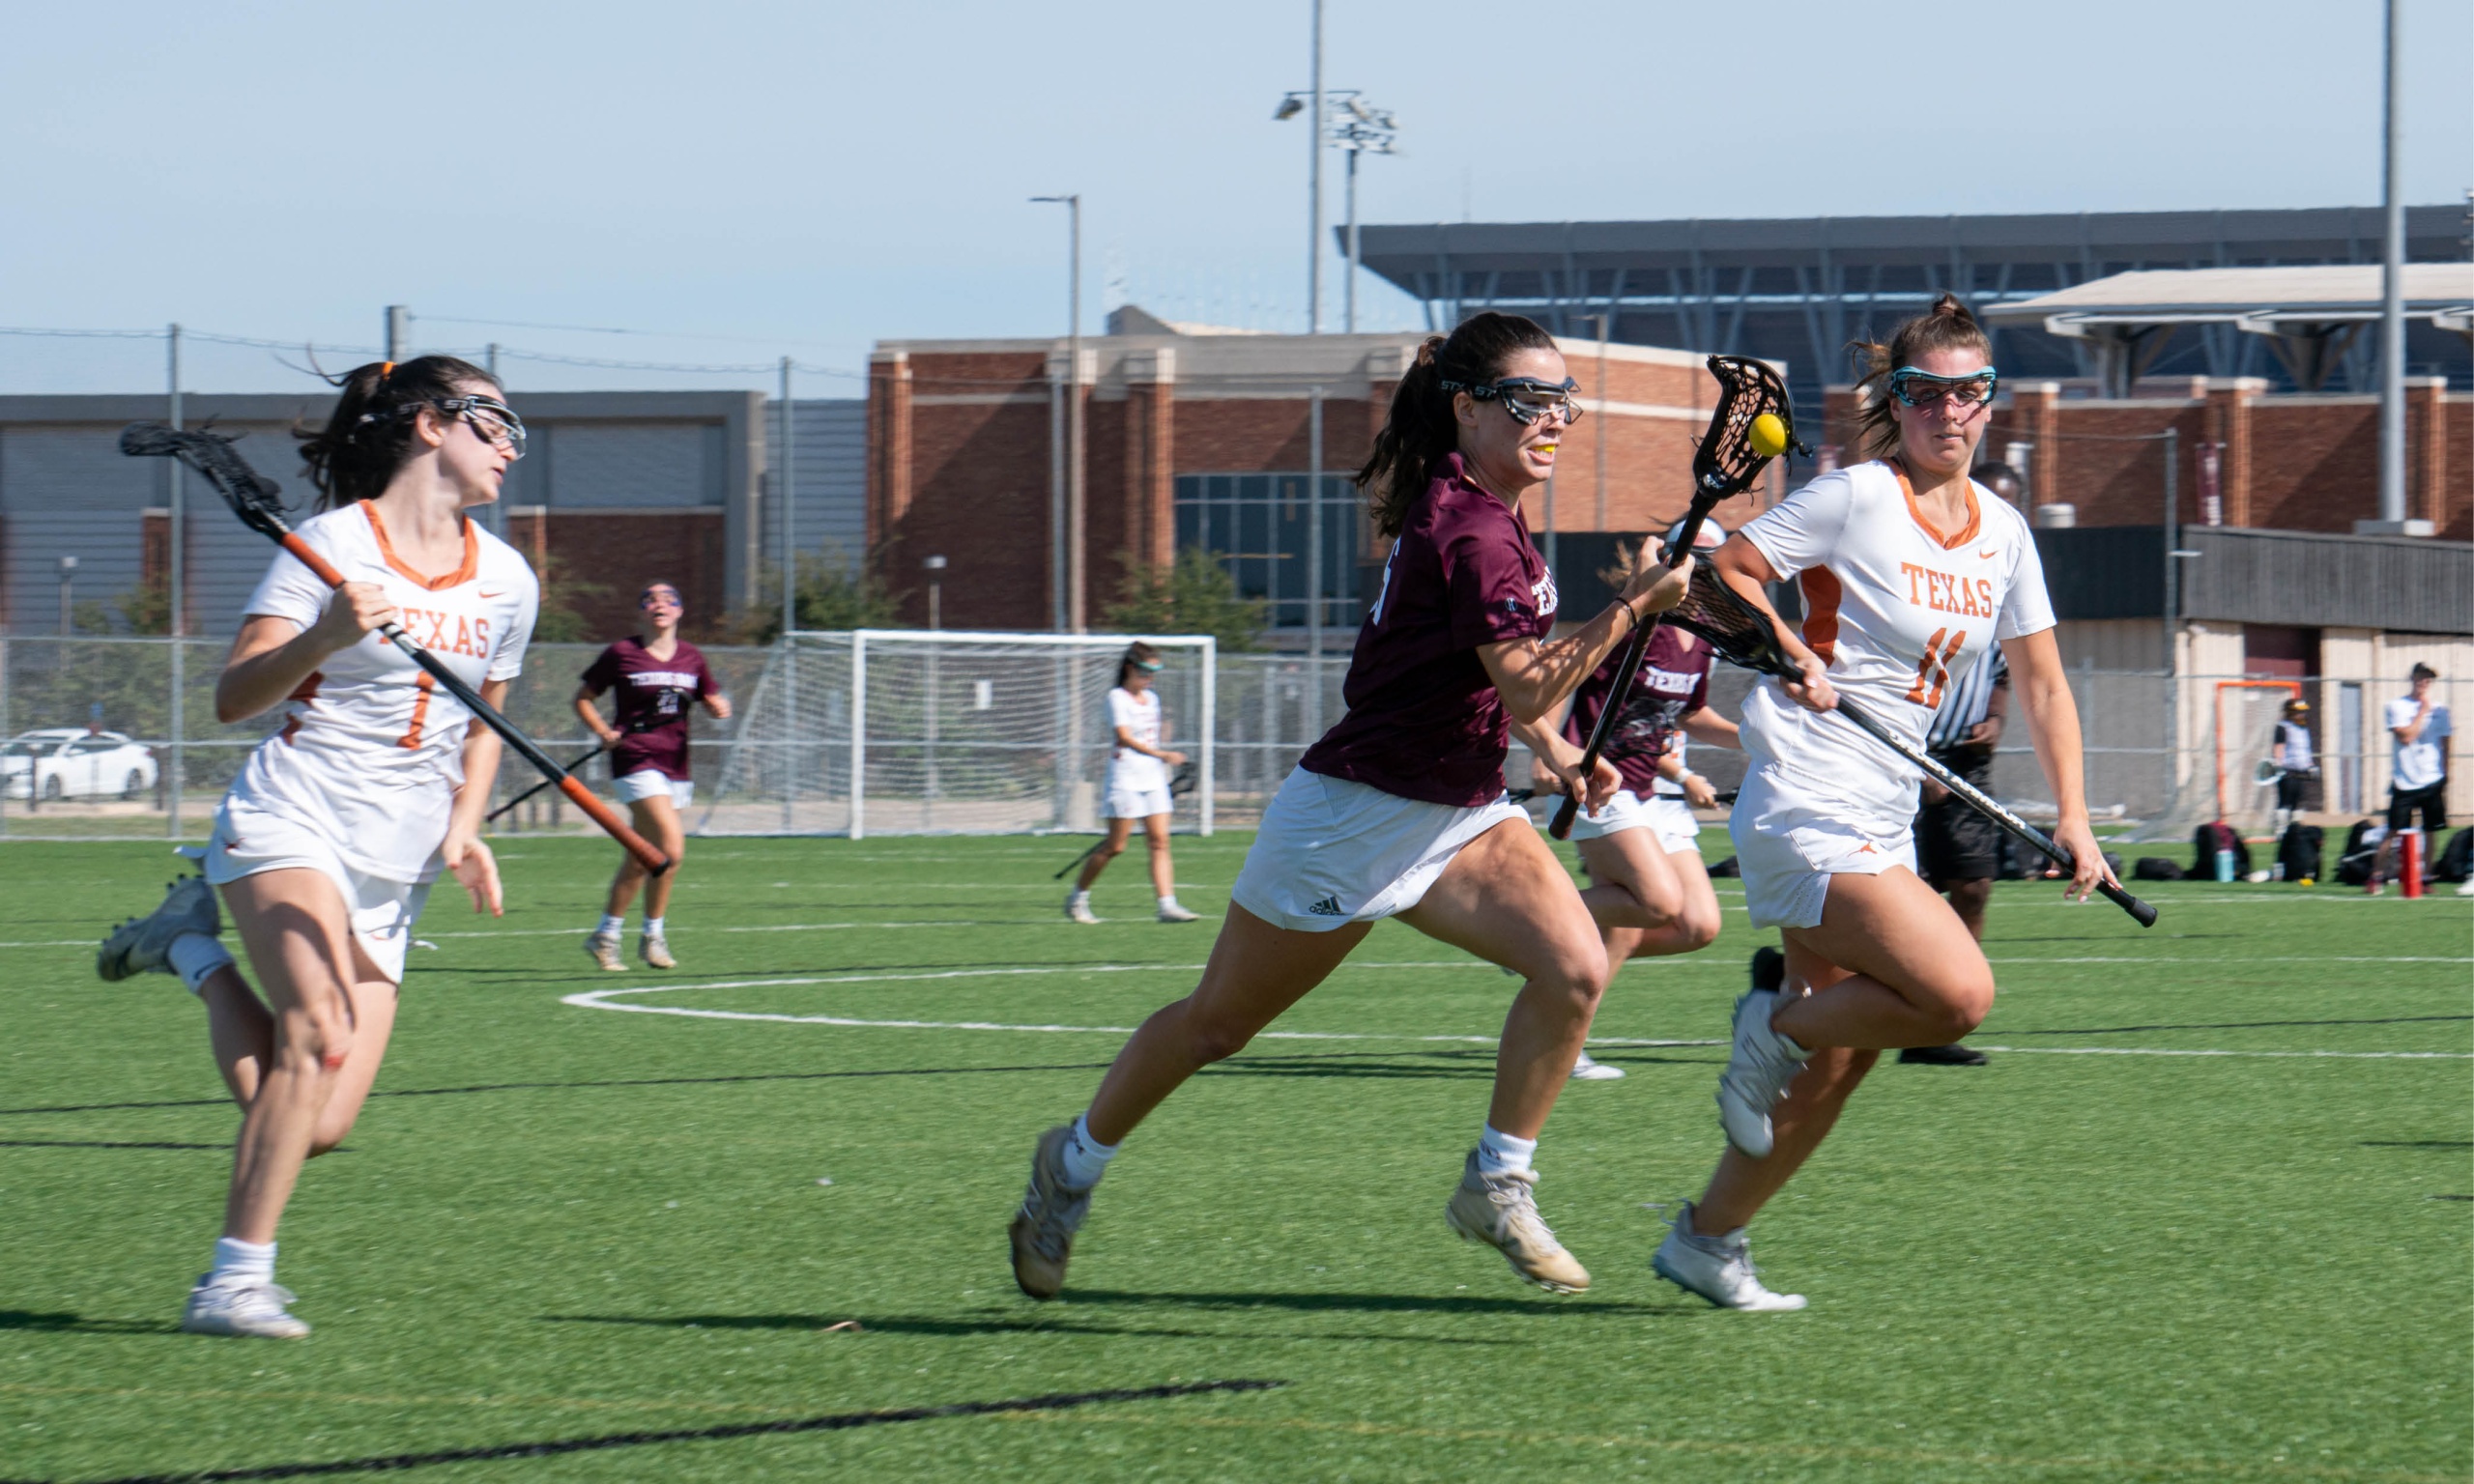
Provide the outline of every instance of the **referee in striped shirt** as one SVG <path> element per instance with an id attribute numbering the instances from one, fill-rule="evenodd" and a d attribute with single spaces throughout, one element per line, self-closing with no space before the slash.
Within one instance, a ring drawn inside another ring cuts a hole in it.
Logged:
<path id="1" fill-rule="evenodd" d="M 1921 875 L 1936 891 L 1945 895 L 1971 935 L 1981 942 L 1991 889 L 2000 865 L 2001 838 L 1998 827 L 1927 777 L 1922 782 L 1922 803 L 1913 828 Z M 2010 673 L 1999 644 L 1994 644 L 1947 689 L 1926 736 L 1930 756 L 1980 789 L 1990 792 L 1995 750 L 2002 731 L 2010 692 Z M 1900 1063 L 1942 1066 L 1983 1066 L 1988 1059 L 1983 1052 L 1956 1044 L 1902 1049 Z M 1977 471 L 1976 477 L 2011 499 L 1996 480 L 2007 468 L 1996 466 Z"/>

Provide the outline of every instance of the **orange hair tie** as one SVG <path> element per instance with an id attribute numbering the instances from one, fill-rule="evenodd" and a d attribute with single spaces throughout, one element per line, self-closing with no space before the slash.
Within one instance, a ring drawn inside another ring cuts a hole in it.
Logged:
<path id="1" fill-rule="evenodd" d="M 382 384 L 391 373 L 396 363 L 390 360 L 382 362 L 379 380 Z"/>

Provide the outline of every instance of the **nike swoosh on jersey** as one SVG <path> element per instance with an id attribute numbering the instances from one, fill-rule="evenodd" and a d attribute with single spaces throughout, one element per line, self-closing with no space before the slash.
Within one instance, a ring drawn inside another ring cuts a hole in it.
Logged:
<path id="1" fill-rule="evenodd" d="M 503 590 L 495 591 L 482 588 L 477 595 L 482 600 L 493 600 L 505 595 Z"/>
<path id="2" fill-rule="evenodd" d="M 1977 556 L 1981 559 L 1993 559 L 1999 555 L 1999 548 L 1995 549 L 1976 552 Z"/>

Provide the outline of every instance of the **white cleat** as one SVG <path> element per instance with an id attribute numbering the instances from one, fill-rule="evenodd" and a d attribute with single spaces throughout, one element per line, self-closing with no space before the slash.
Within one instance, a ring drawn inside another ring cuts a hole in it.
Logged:
<path id="1" fill-rule="evenodd" d="M 653 968 L 665 970 L 676 968 L 676 960 L 668 948 L 665 935 L 643 935 L 639 942 L 639 954 L 645 963 Z"/>
<path id="2" fill-rule="evenodd" d="M 1607 1081 L 1623 1079 L 1625 1075 L 1625 1070 L 1598 1063 L 1584 1052 L 1579 1055 L 1570 1073 L 1571 1080 L 1592 1081 Z"/>
<path id="3" fill-rule="evenodd" d="M 1099 925 L 1102 921 L 1091 910 L 1086 897 L 1079 893 L 1069 896 L 1064 907 L 1065 916 L 1071 921 L 1084 925 Z"/>
<path id="4" fill-rule="evenodd" d="M 1199 920 L 1199 915 L 1173 901 L 1159 906 L 1157 916 L 1159 922 L 1165 923 L 1186 923 Z"/>
<path id="5" fill-rule="evenodd" d="M 1807 1307 L 1804 1296 L 1774 1293 L 1763 1286 L 1749 1258 L 1746 1229 L 1740 1228 L 1716 1236 L 1704 1236 L 1692 1231 L 1693 1206 L 1685 1201 L 1671 1224 L 1671 1232 L 1653 1256 L 1653 1269 L 1660 1276 L 1715 1306 L 1746 1312 L 1790 1312 Z"/>
<path id="6" fill-rule="evenodd" d="M 214 1335 L 281 1339 L 306 1338 L 312 1327 L 285 1311 L 296 1296 L 271 1281 L 229 1280 L 216 1283 L 203 1276 L 188 1297 L 180 1327 L 186 1332 Z"/>
<path id="7" fill-rule="evenodd" d="M 1768 1157 L 1773 1147 L 1771 1109 L 1783 1097 L 1811 1053 L 1769 1026 L 1780 1000 L 1779 991 L 1757 989 L 1746 992 L 1737 1003 L 1734 1020 L 1733 1050 L 1716 1094 L 1723 1127 L 1731 1145 L 1753 1158 Z"/>
<path id="8" fill-rule="evenodd" d="M 610 972 L 626 972 L 626 966 L 621 956 L 618 937 L 595 933 L 588 935 L 584 943 L 584 950 L 602 970 Z"/>

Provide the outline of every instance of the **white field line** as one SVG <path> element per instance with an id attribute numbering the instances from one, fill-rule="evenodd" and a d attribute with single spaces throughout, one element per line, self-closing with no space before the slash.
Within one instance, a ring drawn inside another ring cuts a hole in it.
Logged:
<path id="1" fill-rule="evenodd" d="M 598 989 L 561 997 L 562 1004 L 586 1009 L 723 1020 L 812 1024 L 836 1027 L 1052 1034 L 1132 1035 L 1136 1027 L 874 1018 L 692 1009 L 687 1007 L 616 1003 L 619 998 L 695 990 L 1120 972 L 1199 970 L 1200 966 L 1119 964 L 1114 965 L 1032 967 L 768 979 Z M 2395 1051 L 2261 1050 L 2015 1046 L 1986 1044 L 1982 1049 L 2027 1054 L 2250 1058 L 2287 1059 L 2474 1060 L 2474 1053 Z M 1264 1031 L 1255 1040 L 1476 1044 L 1496 1045 L 1499 1036 Z M 1728 1043 L 1718 1040 L 1664 1040 L 1592 1037 L 1590 1045 L 1643 1047 L 1713 1047 Z M 1491 967 L 1480 963 L 1445 964 L 1412 962 L 1357 964 L 1352 967 L 1381 969 L 1424 969 L 1440 967 Z"/>

